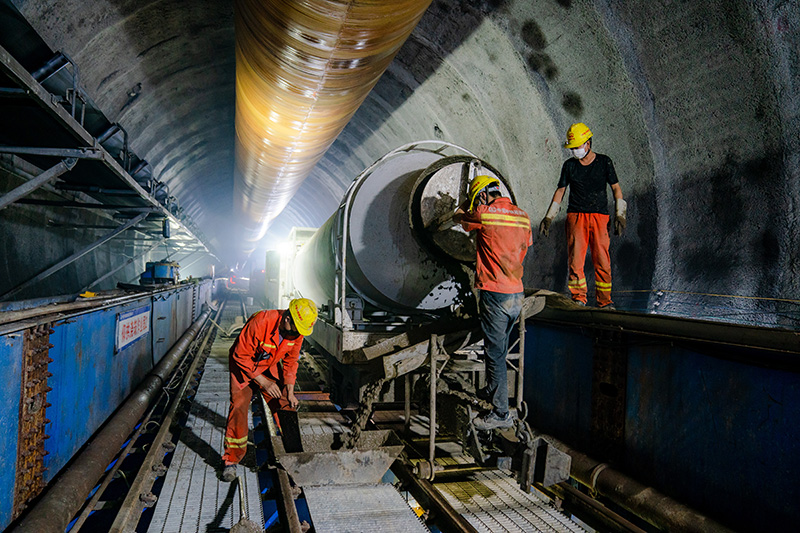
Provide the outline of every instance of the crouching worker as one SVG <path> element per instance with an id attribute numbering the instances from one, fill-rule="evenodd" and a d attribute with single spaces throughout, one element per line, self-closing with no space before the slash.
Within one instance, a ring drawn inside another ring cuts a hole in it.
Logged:
<path id="1" fill-rule="evenodd" d="M 231 482 L 236 478 L 236 466 L 245 455 L 248 439 L 248 413 L 251 400 L 254 392 L 263 394 L 272 413 L 282 410 L 295 410 L 299 402 L 293 393 L 294 389 L 300 351 L 304 337 L 311 334 L 318 313 L 313 301 L 303 298 L 291 300 L 287 310 L 266 310 L 255 313 L 247 322 L 229 351 L 230 389 L 230 406 L 224 442 L 225 450 L 222 458 L 225 465 L 222 475 L 222 481 Z"/>
<path id="2" fill-rule="evenodd" d="M 524 295 L 522 279 L 523 275 L 523 261 L 528 249 L 532 244 L 532 235 L 528 214 L 501 193 L 499 179 L 481 174 L 470 183 L 467 201 L 457 209 L 453 217 L 454 222 L 461 223 L 464 231 L 477 231 L 477 269 L 475 285 L 479 293 L 479 317 L 484 336 L 484 345 L 486 357 L 486 388 L 477 392 L 478 396 L 493 403 L 493 410 L 473 420 L 474 427 L 482 431 L 513 426 L 513 421 L 509 412 L 506 359 L 508 354 L 510 334 L 521 311 Z"/>

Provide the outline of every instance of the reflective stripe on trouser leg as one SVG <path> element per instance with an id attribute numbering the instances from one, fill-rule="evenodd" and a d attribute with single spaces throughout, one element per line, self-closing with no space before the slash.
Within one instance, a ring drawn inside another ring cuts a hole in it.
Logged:
<path id="1" fill-rule="evenodd" d="M 587 222 L 587 214 L 581 213 L 567 213 L 566 230 L 568 249 L 568 265 L 569 271 L 568 288 L 573 300 L 587 303 L 587 287 L 584 272 L 584 265 L 588 246 L 589 234 L 589 228 Z"/>
<path id="2" fill-rule="evenodd" d="M 224 442 L 225 450 L 222 458 L 225 464 L 239 463 L 244 456 L 247 448 L 248 426 L 248 411 L 253 391 L 250 384 L 239 390 L 231 375 L 230 392 L 230 406 L 226 428 L 225 438 Z"/>
<path id="3" fill-rule="evenodd" d="M 597 303 L 598 307 L 603 307 L 612 304 L 611 295 L 612 284 L 610 255 L 609 250 L 610 241 L 608 230 L 609 215 L 596 214 L 594 213 L 590 215 L 590 223 L 589 242 L 595 274 L 595 288 Z"/>

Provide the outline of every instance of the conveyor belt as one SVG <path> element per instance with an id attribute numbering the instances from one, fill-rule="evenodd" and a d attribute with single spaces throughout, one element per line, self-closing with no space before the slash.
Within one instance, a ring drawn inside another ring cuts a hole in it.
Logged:
<path id="1" fill-rule="evenodd" d="M 212 347 L 197 393 L 165 479 L 148 531 L 168 533 L 195 532 L 211 533 L 226 532 L 241 519 L 237 483 L 226 483 L 219 480 L 224 434 L 229 404 L 228 350 L 233 339 L 217 338 Z M 238 471 L 246 497 L 245 508 L 250 520 L 264 525 L 263 511 L 257 475 L 254 468 L 254 458 L 246 456 Z"/>

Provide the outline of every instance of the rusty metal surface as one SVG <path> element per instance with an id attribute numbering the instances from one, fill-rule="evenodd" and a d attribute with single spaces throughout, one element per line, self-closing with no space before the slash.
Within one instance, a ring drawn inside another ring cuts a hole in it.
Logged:
<path id="1" fill-rule="evenodd" d="M 277 460 L 299 486 L 341 485 L 352 484 L 378 483 L 402 450 L 403 446 L 399 439 L 389 430 L 363 431 L 356 449 L 344 449 L 342 442 L 343 435 L 338 433 L 302 434 L 303 452 L 295 453 L 286 453 L 281 437 L 271 437 Z"/>
<path id="2" fill-rule="evenodd" d="M 43 457 L 49 453 L 45 449 L 45 440 L 50 437 L 45 434 L 45 427 L 48 422 L 45 409 L 51 405 L 47 403 L 47 394 L 51 389 L 48 385 L 48 378 L 53 375 L 48 371 L 48 364 L 53 361 L 49 356 L 50 345 L 49 336 L 53 331 L 49 325 L 41 325 L 24 331 L 24 342 L 21 378 L 21 393 L 19 409 L 19 423 L 17 444 L 16 475 L 14 491 L 13 517 L 18 516 L 25 508 L 27 503 L 40 493 L 45 484 L 43 477 L 45 469 Z"/>

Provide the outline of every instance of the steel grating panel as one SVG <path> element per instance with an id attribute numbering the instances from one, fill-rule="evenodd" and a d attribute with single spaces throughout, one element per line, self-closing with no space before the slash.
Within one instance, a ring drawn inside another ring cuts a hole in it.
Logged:
<path id="1" fill-rule="evenodd" d="M 304 487 L 305 496 L 316 533 L 372 533 L 378 531 L 385 533 L 406 533 L 421 532 L 425 533 L 430 531 L 419 519 L 400 493 L 391 484 L 367 484 L 369 485 Z"/>
<path id="2" fill-rule="evenodd" d="M 345 423 L 345 419 L 342 415 L 332 414 L 330 416 L 320 415 L 316 415 L 312 417 L 308 416 L 302 416 L 305 414 L 301 412 L 300 425 L 300 431 L 302 435 L 345 433 L 348 427 Z"/>
<path id="3" fill-rule="evenodd" d="M 455 510 L 463 515 L 477 531 L 488 533 L 511 532 L 563 532 L 586 533 L 585 529 L 570 519 L 546 500 L 534 494 L 521 491 L 513 478 L 501 471 L 490 471 L 473 474 L 470 481 L 446 482 L 434 482 L 435 487 L 440 491 Z"/>
<path id="4" fill-rule="evenodd" d="M 148 531 L 166 533 L 200 532 L 205 533 L 225 533 L 241 519 L 237 484 L 220 482 L 218 471 L 221 467 L 221 457 L 229 403 L 228 349 L 232 339 L 218 339 L 213 343 L 211 354 L 206 362 L 204 372 L 186 423 L 183 429 L 163 485 Z M 242 462 L 249 467 L 239 467 L 238 472 L 243 484 L 246 499 L 245 508 L 250 520 L 264 524 L 259 485 L 251 450 Z"/>

